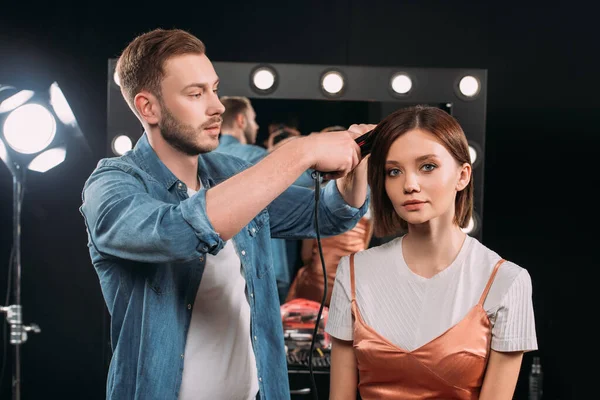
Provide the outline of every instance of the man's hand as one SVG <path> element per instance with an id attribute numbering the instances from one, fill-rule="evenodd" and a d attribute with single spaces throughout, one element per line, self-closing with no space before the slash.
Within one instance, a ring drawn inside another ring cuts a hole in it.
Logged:
<path id="1" fill-rule="evenodd" d="M 312 158 L 312 163 L 311 168 L 324 173 L 324 179 L 334 179 L 345 176 L 360 163 L 360 147 L 356 144 L 355 139 L 369 130 L 374 128 L 374 125 L 359 124 L 361 125 L 353 125 L 346 131 L 332 132 L 314 133 L 306 137 L 308 145 L 308 151 L 310 151 Z"/>
<path id="2" fill-rule="evenodd" d="M 361 160 L 357 167 L 347 174 L 336 181 L 338 189 L 347 203 L 352 206 L 358 208 L 363 204 L 366 199 L 367 189 L 367 170 L 369 154 Z M 350 126 L 348 131 L 352 136 L 355 139 L 367 132 L 374 129 L 377 126 L 373 124 L 356 124 Z"/>

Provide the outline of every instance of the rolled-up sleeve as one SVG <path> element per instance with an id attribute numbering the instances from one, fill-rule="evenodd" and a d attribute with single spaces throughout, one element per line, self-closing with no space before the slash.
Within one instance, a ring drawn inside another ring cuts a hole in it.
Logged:
<path id="1" fill-rule="evenodd" d="M 359 219 L 367 212 L 370 199 L 370 190 L 367 186 L 367 195 L 364 203 L 360 208 L 356 208 L 349 205 L 344 199 L 334 181 L 331 181 L 325 186 L 323 194 L 323 203 L 327 208 L 330 214 L 332 214 L 340 218 L 353 218 L 359 215 Z"/>
<path id="2" fill-rule="evenodd" d="M 273 237 L 298 239 L 316 236 L 314 220 L 315 195 L 314 190 L 293 185 L 269 205 L 268 209 L 271 222 L 271 230 Z M 362 216 L 367 212 L 370 198 L 369 192 L 363 205 L 359 208 L 353 207 L 346 203 L 338 189 L 335 181 L 331 181 L 320 190 L 319 213 L 319 232 L 322 237 L 337 235 L 353 228 Z"/>
<path id="3" fill-rule="evenodd" d="M 83 201 L 80 211 L 83 215 L 91 244 L 103 257 L 114 257 L 141 262 L 157 263 L 190 261 L 204 253 L 216 254 L 225 245 L 208 220 L 206 209 L 206 190 L 201 190 L 195 195 L 176 205 L 158 200 L 149 194 L 143 181 L 125 168 L 111 167 L 99 167 L 92 174 L 84 186 Z"/>

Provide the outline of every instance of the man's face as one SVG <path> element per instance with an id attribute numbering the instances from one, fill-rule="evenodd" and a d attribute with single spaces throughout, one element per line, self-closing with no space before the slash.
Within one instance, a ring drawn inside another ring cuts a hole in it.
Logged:
<path id="1" fill-rule="evenodd" d="M 256 121 L 256 114 L 253 108 L 249 107 L 245 114 L 246 124 L 244 128 L 244 135 L 248 144 L 255 144 L 258 131 L 259 127 Z"/>
<path id="2" fill-rule="evenodd" d="M 205 55 L 188 54 L 174 57 L 165 62 L 164 69 L 165 75 L 161 83 L 161 94 L 159 98 L 161 113 L 160 120 L 158 124 L 162 136 L 170 145 L 182 152 L 191 156 L 196 155 L 214 150 L 220 144 L 218 140 L 224 107 L 219 100 L 217 90 L 219 79 L 211 63 Z"/>

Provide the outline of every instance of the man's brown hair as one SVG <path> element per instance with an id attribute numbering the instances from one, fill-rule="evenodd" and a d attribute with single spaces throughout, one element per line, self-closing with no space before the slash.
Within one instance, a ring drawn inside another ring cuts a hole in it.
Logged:
<path id="1" fill-rule="evenodd" d="M 246 97 L 240 96 L 224 96 L 219 99 L 225 108 L 225 112 L 221 115 L 223 120 L 222 125 L 223 128 L 233 128 L 235 119 L 239 114 L 245 114 L 247 110 L 251 108 L 250 100 Z"/>
<path id="2" fill-rule="evenodd" d="M 134 97 L 144 89 L 161 99 L 161 82 L 164 76 L 164 65 L 166 61 L 175 56 L 189 54 L 205 54 L 205 46 L 200 40 L 188 32 L 178 29 L 165 30 L 159 28 L 137 36 L 124 50 L 119 58 L 117 65 L 117 72 L 123 96 L 134 113 L 139 116 L 135 108 Z"/>

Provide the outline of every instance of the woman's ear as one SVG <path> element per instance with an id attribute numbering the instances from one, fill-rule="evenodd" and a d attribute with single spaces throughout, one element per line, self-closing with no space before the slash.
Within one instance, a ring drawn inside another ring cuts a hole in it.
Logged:
<path id="1" fill-rule="evenodd" d="M 458 182 L 457 180 L 456 189 L 457 191 L 461 191 L 466 188 L 469 183 L 471 179 L 472 169 L 470 164 L 466 163 L 465 163 L 460 167 L 459 171 Z"/>

